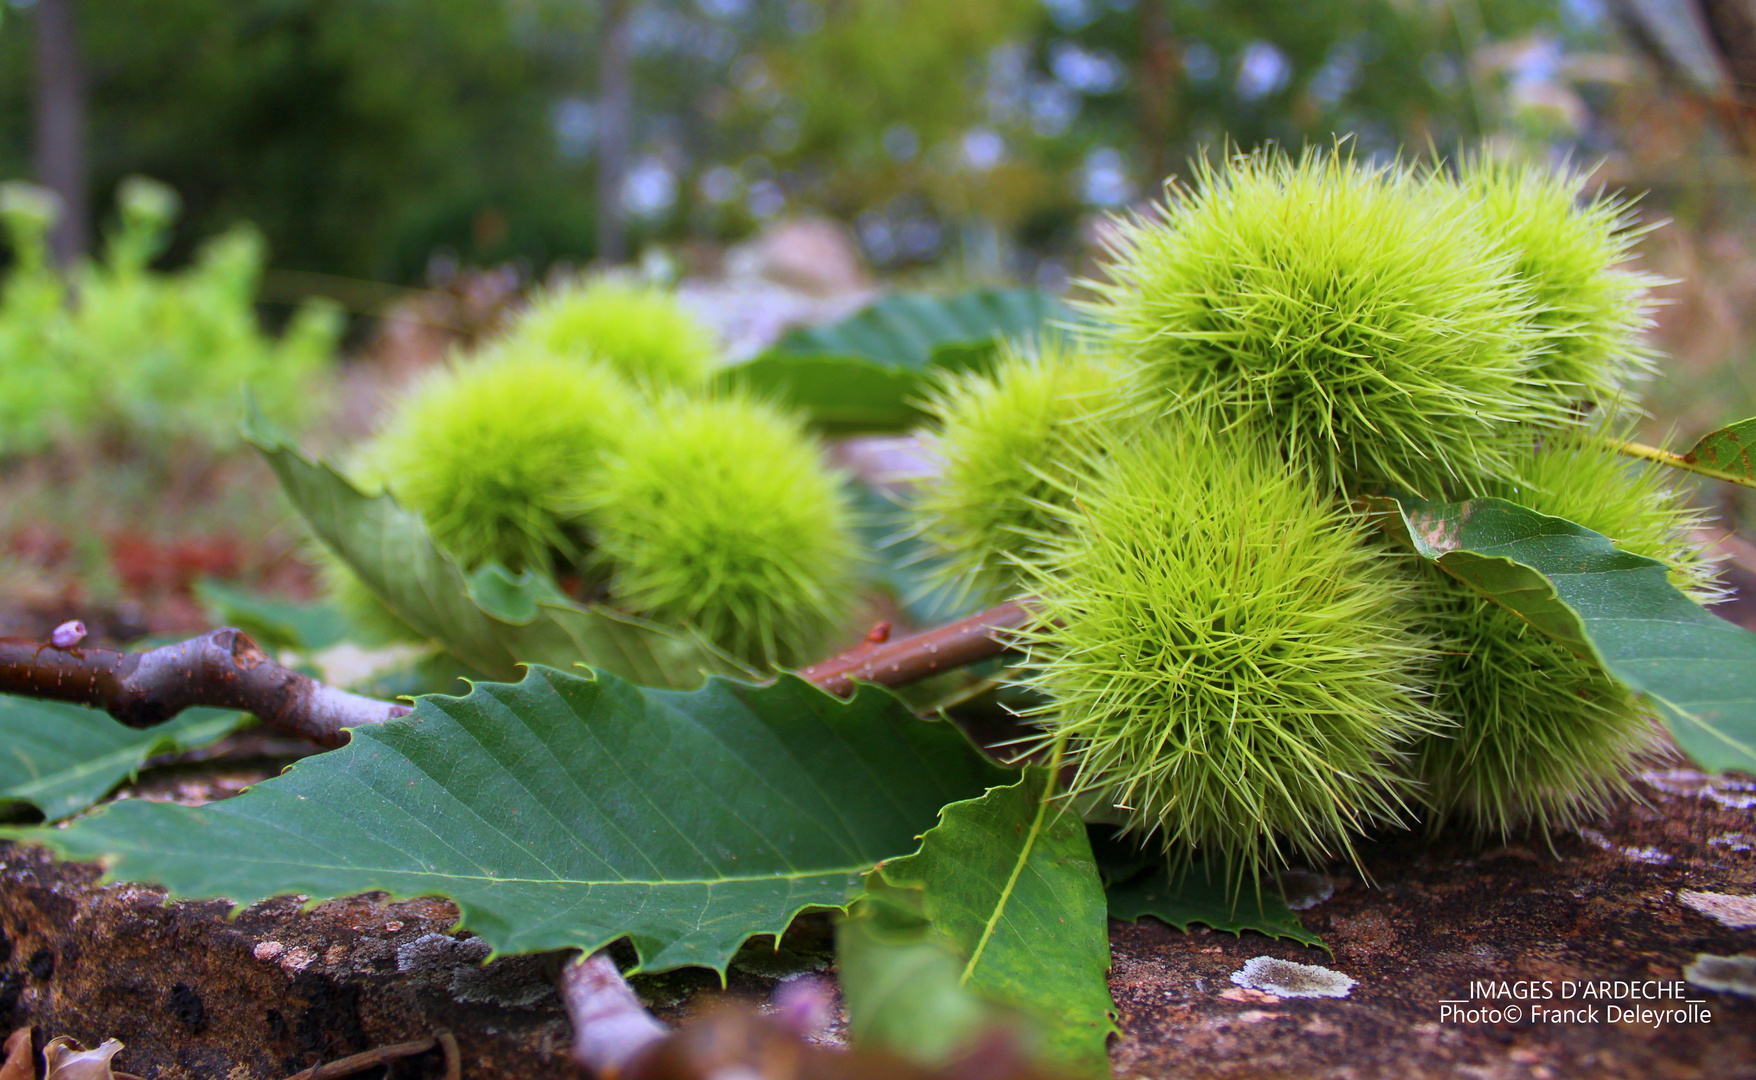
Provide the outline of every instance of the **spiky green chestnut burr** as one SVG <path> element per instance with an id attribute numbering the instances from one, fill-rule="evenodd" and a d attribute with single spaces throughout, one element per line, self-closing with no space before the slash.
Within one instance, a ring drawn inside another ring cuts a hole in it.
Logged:
<path id="1" fill-rule="evenodd" d="M 979 594 L 996 601 L 1016 590 L 1017 575 L 1008 555 L 1019 554 L 1063 523 L 1054 508 L 1070 505 L 1077 487 L 1077 462 L 1100 452 L 1127 415 L 1123 372 L 1112 358 L 1059 341 L 1049 341 L 1034 351 L 1008 349 L 992 372 L 974 371 L 946 375 L 926 402 L 926 412 L 936 420 L 936 450 L 944 465 L 941 473 L 920 485 L 913 509 L 922 537 L 946 557 L 946 573 Z"/>
<path id="2" fill-rule="evenodd" d="M 606 451 L 619 447 L 640 422 L 643 412 L 638 394 L 609 368 L 508 343 L 438 372 L 413 390 L 386 428 L 362 454 L 362 469 L 379 479 L 400 504 L 421 514 L 435 542 L 469 570 L 492 560 L 513 569 L 554 570 L 558 556 L 569 560 L 580 555 L 581 524 L 574 504 L 575 492 L 597 474 Z"/>
<path id="3" fill-rule="evenodd" d="M 1624 401 L 1631 386 L 1652 369 L 1653 359 L 1641 338 L 1650 324 L 1650 289 L 1663 281 L 1626 266 L 1640 233 L 1629 204 L 1604 194 L 1586 197 L 1587 176 L 1567 167 L 1556 168 L 1483 154 L 1464 161 L 1456 178 L 1457 190 L 1474 205 L 1488 238 L 1513 255 L 1513 270 L 1531 291 L 1533 318 L 1544 348 L 1535 375 L 1559 399 L 1614 405 Z"/>
<path id="4" fill-rule="evenodd" d="M 1365 542 L 1361 521 L 1322 499 L 1314 484 L 1259 444 L 1166 433 L 1135 440 L 1102 464 L 1066 517 L 1068 527 L 1029 566 L 1047 628 L 1031 634 L 1029 684 L 1048 697 L 1038 720 L 1048 742 L 1065 739 L 1066 760 L 1077 766 L 1072 792 L 1108 800 L 1134 831 L 1160 834 L 1174 859 L 1219 857 L 1241 884 L 1295 857 L 1316 861 L 1351 851 L 1355 834 L 1403 815 L 1407 745 L 1438 725 L 1424 698 L 1430 644 L 1409 627 L 1410 585 L 1392 560 Z"/>
<path id="5" fill-rule="evenodd" d="M 1511 422 L 1566 422 L 1568 409 L 1532 381 L 1533 358 L 1542 343 L 1531 323 L 1528 290 L 1512 273 L 1511 257 L 1488 241 L 1473 214 L 1409 169 L 1362 165 L 1344 153 L 1307 153 L 1295 161 L 1264 151 L 1197 168 L 1196 187 L 1179 191 L 1161 214 L 1124 225 L 1112 245 L 1114 260 L 1092 311 L 1139 364 L 1142 386 L 1175 421 L 1263 433 L 1324 485 L 1346 491 L 1382 485 L 1434 495 L 1446 477 L 1474 478 L 1502 473 L 1509 457 L 1500 431 Z"/>
<path id="6" fill-rule="evenodd" d="M 598 485 L 582 490 L 581 503 L 593 528 L 599 560 L 611 570 L 611 592 L 619 606 L 663 623 L 694 626 L 713 642 L 747 663 L 766 667 L 809 660 L 845 616 L 861 560 L 849 499 L 799 419 L 764 402 L 733 395 L 713 398 L 669 397 L 658 402 L 656 416 L 609 461 Z"/>
<path id="7" fill-rule="evenodd" d="M 1548 833 L 1592 816 L 1629 785 L 1626 776 L 1637 760 L 1653 748 L 1654 728 L 1647 712 L 1594 662 L 1575 655 L 1516 616 L 1430 566 L 1423 566 L 1425 622 L 1443 643 L 1434 704 L 1455 726 L 1419 743 L 1415 768 L 1435 827 L 1456 817 L 1480 834 L 1507 835 L 1526 824 Z M 1548 515 L 1565 518 L 1608 536 L 1626 550 L 1671 564 L 1673 583 L 1701 601 L 1718 596 L 1709 567 L 1687 537 L 1700 518 L 1657 467 L 1634 462 L 1609 450 L 1587 433 L 1552 434 L 1526 450 L 1520 469 L 1523 479 L 1484 485 L 1479 494 L 1507 499 Z"/>
<path id="8" fill-rule="evenodd" d="M 663 288 L 611 277 L 601 277 L 541 293 L 513 327 L 511 341 L 566 356 L 592 358 L 607 364 L 638 383 L 649 387 L 698 386 L 714 366 L 717 347 L 713 332 L 680 304 L 673 293 Z"/>

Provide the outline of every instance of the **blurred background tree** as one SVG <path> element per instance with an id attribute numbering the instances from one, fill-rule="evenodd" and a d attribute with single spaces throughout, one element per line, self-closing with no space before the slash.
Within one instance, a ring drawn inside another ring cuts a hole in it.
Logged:
<path id="1" fill-rule="evenodd" d="M 197 239 L 244 218 L 265 232 L 275 268 L 396 282 L 419 281 L 435 251 L 470 264 L 520 258 L 532 266 L 630 256 L 652 240 L 735 239 L 782 215 L 812 210 L 855 224 L 866 257 L 883 269 L 952 260 L 975 276 L 1023 276 L 1079 245 L 1081 219 L 1155 193 L 1159 181 L 1200 151 L 1273 139 L 1291 145 L 1349 133 L 1368 154 L 1443 151 L 1506 133 L 1596 155 L 1618 149 L 1599 117 L 1627 70 L 1574 61 L 1624 44 L 1615 7 L 1587 0 L 578 0 L 9 0 L 0 24 L 0 176 L 36 175 L 64 187 L 41 150 L 53 103 L 83 100 L 89 188 L 101 213 L 123 176 L 147 174 L 173 186 L 189 208 L 169 258 L 187 258 Z"/>
<path id="2" fill-rule="evenodd" d="M 404 281 L 420 274 L 430 249 L 441 244 L 485 260 L 516 252 L 543 259 L 592 249 L 592 200 L 583 164 L 556 154 L 551 116 L 556 103 L 583 81 L 567 19 L 515 3 L 427 0 L 417 3 L 335 0 L 41 0 L 35 7 L 14 5 L 0 36 L 0 174 L 29 174 L 33 83 L 50 82 L 33 62 L 30 22 L 54 8 L 74 7 L 88 85 L 87 142 L 92 189 L 106 200 L 122 177 L 145 173 L 176 188 L 190 209 L 172 259 L 189 254 L 193 240 L 244 218 L 267 234 L 277 267 Z"/>

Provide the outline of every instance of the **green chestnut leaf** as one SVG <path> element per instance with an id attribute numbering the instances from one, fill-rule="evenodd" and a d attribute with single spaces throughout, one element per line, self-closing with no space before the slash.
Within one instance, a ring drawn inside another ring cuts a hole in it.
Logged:
<path id="1" fill-rule="evenodd" d="M 1606 672 L 1652 704 L 1683 751 L 1706 769 L 1756 771 L 1756 635 L 1709 613 L 1674 587 L 1667 563 L 1620 549 L 1600 532 L 1496 498 L 1442 504 L 1411 498 L 1369 497 L 1364 504 L 1382 516 L 1391 533 L 1447 573 L 1576 653 L 1601 665 Z"/>
<path id="2" fill-rule="evenodd" d="M 1713 431 L 1702 437 L 1685 453 L 1679 454 L 1630 441 L 1620 442 L 1614 445 L 1621 453 L 1747 487 L 1756 487 L 1756 456 L 1751 451 L 1756 445 L 1756 418 L 1749 418 Z"/>
<path id="3" fill-rule="evenodd" d="M 717 679 L 694 691 L 650 690 L 601 672 L 593 679 L 533 665 L 519 684 L 476 683 L 467 697 L 423 696 L 410 716 L 355 731 L 347 746 L 302 761 L 235 798 L 195 808 L 127 800 L 60 828 L 12 831 L 70 858 L 102 861 L 112 879 L 158 882 L 178 897 L 227 897 L 241 904 L 289 892 L 327 898 L 381 889 L 399 897 L 444 896 L 458 903 L 462 921 L 501 954 L 598 947 L 627 936 L 648 972 L 698 964 L 720 971 L 749 936 L 782 933 L 799 911 L 842 907 L 874 865 L 914 850 L 944 804 L 967 799 L 1008 778 L 950 725 L 920 720 L 886 690 L 864 686 L 851 701 L 838 700 L 790 674 L 767 686 Z"/>
<path id="4" fill-rule="evenodd" d="M 97 709 L 0 694 L 0 744 L 7 749 L 0 756 L 0 811 L 22 804 L 35 807 L 51 823 L 79 812 L 100 800 L 120 782 L 134 774 L 149 756 L 194 749 L 215 742 L 250 720 L 247 714 L 213 709 L 188 709 L 169 723 L 146 729 L 129 729 Z"/>
<path id="5" fill-rule="evenodd" d="M 762 355 L 723 371 L 724 379 L 804 409 L 818 426 L 841 432 L 896 430 L 910 427 L 922 418 L 914 402 L 926 388 L 925 378 L 931 371 L 958 371 L 986 365 L 1003 340 L 1025 341 L 1039 337 L 1049 326 L 1078 324 L 1080 316 L 1045 292 L 1017 289 L 980 289 L 949 297 L 910 293 L 888 294 L 838 323 L 793 331 Z"/>
<path id="6" fill-rule="evenodd" d="M 1237 935 L 1247 930 L 1320 948 L 1328 948 L 1318 936 L 1306 930 L 1282 898 L 1268 890 L 1240 895 L 1232 888 L 1225 871 L 1201 862 L 1181 869 L 1173 875 L 1162 859 L 1151 869 L 1110 885 L 1107 891 L 1108 911 L 1111 918 L 1132 922 L 1148 916 L 1185 932 L 1196 923 Z"/>
<path id="7" fill-rule="evenodd" d="M 882 991 L 900 965 L 942 973 L 928 983 L 942 986 L 944 970 L 955 971 L 957 985 L 1021 1018 L 1035 1035 L 1036 1052 L 1044 1062 L 1080 1075 L 1108 1075 L 1107 1036 L 1116 1030 L 1106 978 L 1109 956 L 1104 894 L 1082 819 L 1050 792 L 1051 771 L 1031 766 L 1014 783 L 944 808 L 940 824 L 925 833 L 918 854 L 884 863 L 864 894 L 873 903 L 895 907 L 910 895 L 930 930 L 892 939 L 899 953 L 884 961 L 878 954 L 885 945 L 873 927 L 858 928 L 862 962 L 844 976 L 854 1034 L 881 1033 L 881 1040 L 904 1054 L 917 1046 L 940 1047 L 947 1042 L 938 1017 L 905 996 Z M 935 943 L 956 961 L 952 968 L 926 950 Z M 886 923 L 878 913 L 862 912 L 881 926 Z M 965 1005 L 951 1010 L 962 1018 L 972 1011 Z"/>

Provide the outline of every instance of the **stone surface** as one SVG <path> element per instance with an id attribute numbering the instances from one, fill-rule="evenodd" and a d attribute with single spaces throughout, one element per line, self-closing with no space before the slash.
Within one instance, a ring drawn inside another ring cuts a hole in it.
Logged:
<path id="1" fill-rule="evenodd" d="M 1531 980 L 1555 985 L 1593 980 L 1678 980 L 1697 956 L 1756 957 L 1756 931 L 1725 925 L 1683 895 L 1756 896 L 1756 814 L 1733 789 L 1687 773 L 1659 773 L 1610 818 L 1555 842 L 1476 848 L 1459 837 L 1428 844 L 1410 835 L 1367 845 L 1362 861 L 1375 886 L 1345 864 L 1313 869 L 1302 920 L 1331 944 L 1333 954 L 1251 934 L 1179 933 L 1154 922 L 1114 924 L 1112 985 L 1125 1035 L 1112 1050 L 1118 1077 L 1355 1078 L 1756 1077 L 1756 998 L 1689 986 L 1687 994 L 1712 1012 L 1712 1022 L 1646 1025 L 1599 1018 L 1597 1022 L 1545 1023 L 1525 1017 L 1471 1024 L 1441 1019 L 1441 1002 L 1470 999 L 1472 982 Z M 152 1080 L 272 1080 L 325 1060 L 449 1028 L 461 1042 L 468 1080 L 581 1075 L 565 1059 L 570 1037 L 543 958 L 508 958 L 483 967 L 484 944 L 452 930 L 456 911 L 446 902 L 351 898 L 305 909 L 291 897 L 250 906 L 229 920 L 227 902 L 165 904 L 159 891 L 135 885 L 98 886 L 96 867 L 55 862 L 35 848 L 0 847 L 0 1025 L 29 1024 L 94 1046 L 113 1036 L 126 1044 L 117 1065 Z M 755 942 L 733 963 L 727 994 L 761 1003 L 783 982 L 830 973 L 830 925 L 814 916 L 782 944 Z M 1357 981 L 1345 998 L 1289 998 L 1234 984 L 1230 976 L 1261 955 L 1330 969 Z M 664 1020 L 689 1017 L 723 992 L 711 972 L 686 971 L 636 980 L 637 988 Z M 397 1063 L 394 1078 L 437 1077 L 436 1054 Z M 200 801 L 231 785 L 198 793 L 181 777 L 174 797 Z"/>
<path id="2" fill-rule="evenodd" d="M 423 1037 L 442 1027 L 455 1032 L 473 1077 L 530 1075 L 531 1063 L 541 1061 L 544 1076 L 584 1075 L 567 1064 L 568 1029 L 540 958 L 513 958 L 482 968 L 480 942 L 445 935 L 457 915 L 449 903 L 426 900 L 386 903 L 363 897 L 327 902 L 308 912 L 293 898 L 252 905 L 228 921 L 229 902 L 164 904 L 161 891 L 132 885 L 96 886 L 96 867 L 53 862 L 40 850 L 13 847 L 0 854 L 0 957 L 0 1018 L 7 1028 L 33 1022 L 49 1035 L 70 1035 L 91 1046 L 113 1037 L 126 1044 L 117 1066 L 152 1080 L 278 1078 L 373 1046 Z M 397 1076 L 440 1076 L 437 1054 L 400 1064 Z"/>
<path id="3" fill-rule="evenodd" d="M 490 949 L 468 933 L 452 934 L 457 909 L 440 900 L 387 901 L 372 895 L 323 902 L 307 910 L 302 897 L 277 898 L 232 913 L 229 901 L 165 903 L 162 890 L 131 884 L 98 885 L 98 867 L 53 860 L 41 849 L 0 844 L 0 1033 L 33 1023 L 47 1036 L 69 1035 L 90 1046 L 114 1037 L 126 1044 L 117 1067 L 152 1080 L 270 1080 L 380 1045 L 415 1040 L 447 1028 L 458 1038 L 468 1080 L 585 1077 L 567 1058 L 572 1036 L 551 981 L 553 957 L 508 957 L 483 965 Z M 770 938 L 755 941 L 736 957 L 725 991 L 714 974 L 694 969 L 636 980 L 636 987 L 661 1018 L 677 1022 L 722 996 L 761 1006 L 781 983 L 830 968 L 832 927 L 821 917 L 807 917 L 778 951 Z M 436 1053 L 397 1063 L 394 1078 L 439 1077 L 442 1065 Z M 825 1035 L 833 1043 L 844 1025 L 838 1018 Z"/>

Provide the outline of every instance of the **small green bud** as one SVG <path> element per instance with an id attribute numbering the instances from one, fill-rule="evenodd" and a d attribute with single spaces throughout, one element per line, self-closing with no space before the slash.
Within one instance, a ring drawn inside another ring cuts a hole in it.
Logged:
<path id="1" fill-rule="evenodd" d="M 14 181 L 0 184 L 0 225 L 3 225 L 17 261 L 26 271 L 39 269 L 45 264 L 47 251 L 47 234 L 62 212 L 61 201 L 58 195 L 50 189 L 24 182 Z"/>
<path id="2" fill-rule="evenodd" d="M 117 189 L 117 202 L 124 221 L 140 227 L 156 231 L 169 226 L 181 210 L 181 201 L 175 190 L 163 183 L 144 176 L 132 176 L 123 180 Z"/>
<path id="3" fill-rule="evenodd" d="M 1110 358 L 1052 340 L 1033 353 L 1008 348 L 992 372 L 965 372 L 944 376 L 924 408 L 937 421 L 936 448 L 944 470 L 920 486 L 913 506 L 923 538 L 946 556 L 947 572 L 988 599 L 999 600 L 1016 591 L 1018 572 L 1008 556 L 1019 555 L 1064 524 L 1060 514 L 1074 499 L 1081 460 L 1098 453 L 1124 421 L 1123 369 Z"/>
<path id="4" fill-rule="evenodd" d="M 828 634 L 845 621 L 861 559 L 849 499 L 797 417 L 741 395 L 706 399 L 671 396 L 658 401 L 656 417 L 612 454 L 598 483 L 580 487 L 580 502 L 594 530 L 599 558 L 611 570 L 611 593 L 620 607 L 664 623 L 692 626 L 740 660 L 763 667 L 812 660 Z"/>
<path id="5" fill-rule="evenodd" d="M 363 453 L 360 461 L 367 478 L 377 477 L 399 502 L 422 515 L 436 543 L 469 570 L 493 560 L 516 572 L 527 567 L 553 572 L 558 557 L 570 561 L 581 555 L 583 527 L 573 501 L 580 486 L 594 482 L 607 451 L 618 447 L 641 422 L 638 394 L 607 367 L 507 344 L 444 369 L 415 388 L 385 429 Z"/>
<path id="6" fill-rule="evenodd" d="M 520 347 L 532 347 L 563 356 L 594 359 L 606 364 L 637 383 L 651 388 L 700 386 L 716 363 L 717 345 L 713 332 L 679 303 L 674 294 L 662 288 L 610 277 L 603 277 L 541 293 L 512 329 L 510 341 Z"/>

